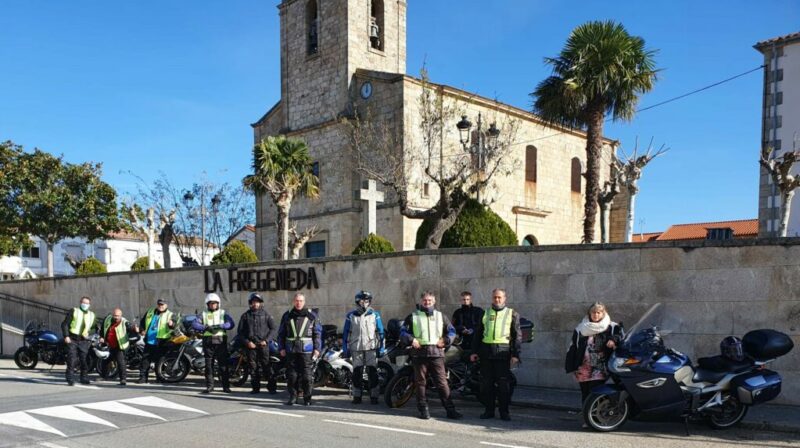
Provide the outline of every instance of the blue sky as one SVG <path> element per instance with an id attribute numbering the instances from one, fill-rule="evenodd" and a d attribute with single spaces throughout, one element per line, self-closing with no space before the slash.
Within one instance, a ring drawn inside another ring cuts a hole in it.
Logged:
<path id="1" fill-rule="evenodd" d="M 250 125 L 280 98 L 277 0 L 192 1 L 148 0 L 133 2 L 3 0 L 0 4 L 0 139 L 65 155 L 68 160 L 104 162 L 104 178 L 120 191 L 133 190 L 134 179 L 123 171 L 130 170 L 148 180 L 162 170 L 178 185 L 189 185 L 206 172 L 209 178 L 236 182 L 248 172 L 252 133 Z M 663 71 L 653 92 L 641 99 L 643 108 L 756 67 L 763 61 L 752 45 L 760 40 L 800 30 L 800 3 L 793 0 L 702 2 L 681 0 L 654 2 L 631 1 L 445 0 L 408 0 L 408 74 L 416 74 L 425 60 L 433 80 L 469 90 L 527 109 L 530 105 L 529 93 L 549 72 L 541 58 L 557 54 L 572 28 L 588 20 L 613 19 L 622 22 L 631 33 L 644 37 L 649 48 L 658 49 L 657 64 Z M 724 85 L 638 115 L 631 123 L 609 124 L 605 133 L 630 149 L 636 136 L 668 145 L 672 150 L 647 168 L 637 206 L 637 231 L 662 230 L 674 223 L 753 218 L 757 213 L 757 160 L 760 127 L 761 75 L 758 71 Z"/>

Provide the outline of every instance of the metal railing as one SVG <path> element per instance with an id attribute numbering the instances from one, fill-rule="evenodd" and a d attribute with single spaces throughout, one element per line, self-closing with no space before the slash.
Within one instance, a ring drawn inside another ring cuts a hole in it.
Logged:
<path id="1" fill-rule="evenodd" d="M 28 322 L 33 321 L 43 324 L 55 332 L 60 333 L 60 326 L 68 310 L 65 308 L 6 294 L 0 292 L 0 356 L 11 355 L 22 342 L 22 334 Z M 6 340 L 6 333 L 18 335 L 13 341 Z"/>

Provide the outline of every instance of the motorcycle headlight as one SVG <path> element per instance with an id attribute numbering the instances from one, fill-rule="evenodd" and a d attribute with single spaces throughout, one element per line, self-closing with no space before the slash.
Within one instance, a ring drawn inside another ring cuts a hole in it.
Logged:
<path id="1" fill-rule="evenodd" d="M 612 372 L 630 372 L 630 366 L 639 364 L 641 362 L 635 358 L 628 358 L 613 356 L 613 354 L 608 363 L 609 367 Z"/>

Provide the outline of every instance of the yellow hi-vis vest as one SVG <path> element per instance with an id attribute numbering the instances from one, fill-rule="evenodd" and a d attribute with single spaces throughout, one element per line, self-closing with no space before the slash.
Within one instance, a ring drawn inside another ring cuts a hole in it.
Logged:
<path id="1" fill-rule="evenodd" d="M 203 319 L 203 324 L 206 328 L 205 333 L 204 331 L 203 336 L 217 337 L 221 337 L 225 335 L 225 330 L 221 328 L 212 331 L 207 328 L 213 326 L 220 326 L 224 324 L 225 320 L 225 310 L 219 310 L 213 311 L 204 311 L 202 315 Z"/>
<path id="2" fill-rule="evenodd" d="M 72 320 L 69 329 L 69 333 L 88 338 L 90 327 L 94 326 L 95 318 L 95 314 L 91 311 L 84 312 L 78 308 L 73 308 Z"/>
<path id="3" fill-rule="evenodd" d="M 120 322 L 115 328 L 115 331 L 119 348 L 123 351 L 127 349 L 129 344 L 127 332 L 127 320 L 123 317 Z M 113 323 L 113 318 L 111 314 L 105 318 L 103 326 L 103 337 L 106 337 L 109 329 Z"/>
<path id="4" fill-rule="evenodd" d="M 295 319 L 289 319 L 289 323 L 292 334 L 291 337 L 286 337 L 287 341 L 293 342 L 299 340 L 305 344 L 313 340 L 311 339 L 313 338 L 305 337 L 307 326 L 309 322 L 309 317 L 304 317 L 301 327 L 299 332 L 297 331 L 295 323 Z"/>
<path id="5" fill-rule="evenodd" d="M 171 311 L 165 311 L 159 315 L 156 339 L 164 339 L 169 338 L 170 334 L 170 329 L 168 325 L 168 321 L 172 320 L 173 314 Z M 155 314 L 156 308 L 150 308 L 147 313 L 145 317 L 145 326 L 144 330 L 146 333 L 148 329 L 149 330 L 152 319 Z"/>
<path id="6" fill-rule="evenodd" d="M 484 332 L 482 342 L 486 344 L 509 344 L 512 322 L 512 316 L 513 310 L 508 308 L 498 311 L 491 308 L 484 311 L 483 322 Z"/>
<path id="7" fill-rule="evenodd" d="M 443 318 L 441 312 L 435 310 L 430 317 L 423 311 L 418 310 L 412 313 L 412 321 L 414 338 L 418 341 L 420 345 L 436 345 L 442 337 L 443 327 Z"/>

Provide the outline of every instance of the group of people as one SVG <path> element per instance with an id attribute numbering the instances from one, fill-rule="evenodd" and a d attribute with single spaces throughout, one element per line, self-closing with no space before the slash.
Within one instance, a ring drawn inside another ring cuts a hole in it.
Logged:
<path id="1" fill-rule="evenodd" d="M 460 335 L 462 347 L 471 349 L 470 361 L 480 363 L 482 403 L 485 407 L 480 419 L 494 418 L 497 410 L 501 419 L 510 420 L 510 370 L 520 359 L 522 338 L 519 313 L 506 305 L 506 292 L 500 288 L 493 290 L 490 308 L 484 310 L 472 304 L 472 294 L 466 291 L 461 294 L 461 307 L 454 312 L 452 321 L 436 307 L 436 296 L 430 291 L 423 292 L 415 309 L 405 319 L 400 332 L 400 344 L 409 347 L 413 366 L 418 416 L 429 420 L 430 414 L 426 395 L 428 377 L 433 381 L 448 419 L 462 419 L 451 398 L 445 370 L 445 351 Z M 269 343 L 275 339 L 287 365 L 287 405 L 298 404 L 301 394 L 305 405 L 312 404 L 313 361 L 322 351 L 322 328 L 317 314 L 306 307 L 305 297 L 301 292 L 294 295 L 291 309 L 283 314 L 278 325 L 263 306 L 264 299 L 257 293 L 252 293 L 248 300 L 249 308 L 239 319 L 238 335 L 243 342 L 252 376 L 252 393 L 260 393 L 262 378 L 266 378 L 269 393 L 276 394 L 276 383 L 270 369 Z M 147 384 L 151 362 L 161 358 L 176 322 L 166 300 L 159 299 L 137 325 L 127 321 L 118 307 L 102 321 L 96 321 L 89 297 L 82 297 L 79 305 L 68 313 L 61 327 L 68 349 L 66 377 L 69 386 L 74 384 L 75 371 L 79 370 L 81 383 L 88 384 L 86 356 L 89 349 L 89 334 L 99 330 L 119 368 L 119 385 L 126 385 L 125 351 L 129 345 L 128 334 L 137 332 L 144 338 L 145 346 L 138 382 Z M 377 405 L 380 391 L 377 372 L 377 360 L 385 354 L 385 332 L 381 314 L 372 307 L 373 295 L 361 290 L 354 296 L 356 308 L 346 314 L 343 330 L 343 356 L 351 358 L 354 367 L 352 404 L 362 404 L 363 372 L 367 372 L 370 402 Z M 604 305 L 595 302 L 575 330 L 565 364 L 567 372 L 574 372 L 585 398 L 592 387 L 606 380 L 605 360 L 621 338 L 621 328 L 611 321 Z M 229 381 L 227 332 L 235 327 L 234 319 L 221 308 L 219 295 L 210 292 L 205 298 L 206 309 L 192 322 L 193 329 L 201 335 L 205 364 L 205 394 L 214 391 L 214 361 L 218 366 L 223 392 L 231 393 Z"/>

